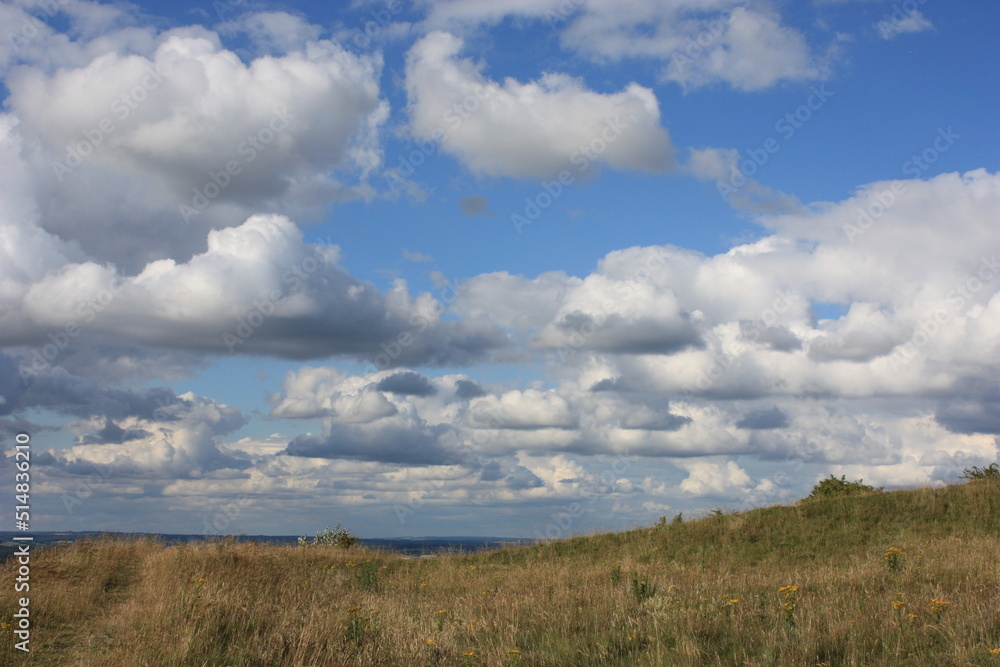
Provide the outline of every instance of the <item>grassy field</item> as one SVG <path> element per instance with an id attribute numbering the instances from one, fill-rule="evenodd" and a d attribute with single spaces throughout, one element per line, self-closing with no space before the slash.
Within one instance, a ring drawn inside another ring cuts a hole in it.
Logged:
<path id="1" fill-rule="evenodd" d="M 383 552 L 327 547 L 283 547 L 222 541 L 175 547 L 148 540 L 103 539 L 44 549 L 33 554 L 31 574 L 32 651 L 28 656 L 14 650 L 9 628 L 3 631 L 2 664 L 67 665 L 568 665 L 1000 665 L 1000 482 L 986 479 L 948 487 L 823 499 L 634 530 L 478 554 L 411 560 Z M 3 565 L 0 619 L 10 622 L 18 595 L 13 592 L 16 563 Z"/>

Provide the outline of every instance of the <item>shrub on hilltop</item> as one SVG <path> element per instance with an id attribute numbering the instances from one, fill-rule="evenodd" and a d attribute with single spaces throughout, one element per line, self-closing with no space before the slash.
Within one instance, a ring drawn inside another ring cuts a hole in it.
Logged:
<path id="1" fill-rule="evenodd" d="M 964 474 L 959 478 L 972 480 L 977 479 L 1000 479 L 1000 467 L 996 462 L 986 467 L 973 466 L 963 470 Z"/>
<path id="2" fill-rule="evenodd" d="M 876 488 L 870 485 L 863 484 L 862 478 L 852 482 L 846 480 L 846 476 L 842 475 L 840 479 L 831 474 L 829 478 L 822 480 L 814 486 L 810 494 L 804 500 L 810 500 L 823 498 L 860 495 L 872 493 L 878 493 L 882 491 L 883 487 Z"/>
<path id="3" fill-rule="evenodd" d="M 333 546 L 347 549 L 353 547 L 360 539 L 353 535 L 339 524 L 331 529 L 328 525 L 325 530 L 319 532 L 311 541 L 305 537 L 300 537 L 297 542 L 301 546 Z"/>

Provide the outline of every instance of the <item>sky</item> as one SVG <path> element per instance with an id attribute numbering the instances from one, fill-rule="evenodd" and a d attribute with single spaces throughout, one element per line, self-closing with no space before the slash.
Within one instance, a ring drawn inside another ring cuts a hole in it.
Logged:
<path id="1" fill-rule="evenodd" d="M 796 502 L 830 474 L 890 489 L 956 484 L 964 468 L 996 462 L 1000 448 L 1000 158 L 997 3 L 890 0 L 434 0 L 327 3 L 234 0 L 126 3 L 16 0 L 0 3 L 0 468 L 13 489 L 17 434 L 30 436 L 31 527 L 36 530 L 107 530 L 175 533 L 305 535 L 339 523 L 363 538 L 464 535 L 551 538 L 649 525 L 659 519 Z M 3 505 L 0 515 L 13 529 L 13 506 Z"/>

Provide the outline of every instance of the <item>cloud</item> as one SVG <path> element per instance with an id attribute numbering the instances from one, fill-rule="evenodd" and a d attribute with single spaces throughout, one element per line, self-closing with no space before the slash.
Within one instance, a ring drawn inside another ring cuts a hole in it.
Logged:
<path id="1" fill-rule="evenodd" d="M 522 391 L 509 391 L 500 396 L 491 395 L 473 399 L 469 405 L 468 422 L 472 428 L 529 430 L 546 429 L 566 429 L 573 428 L 577 421 L 565 399 L 551 391 L 543 392 L 532 388 Z"/>
<path id="2" fill-rule="evenodd" d="M 761 10 L 738 6 L 705 23 L 696 35 L 695 41 L 707 33 L 715 38 L 706 49 L 692 48 L 692 42 L 687 40 L 684 48 L 670 51 L 671 59 L 663 74 L 665 80 L 678 82 L 685 87 L 703 86 L 721 81 L 741 90 L 748 91 L 763 89 L 784 81 L 798 81 L 822 78 L 824 69 L 818 58 L 812 55 L 803 35 L 797 31 L 781 24 L 780 17 Z M 646 45 L 641 45 L 625 51 L 635 55 Z M 670 24 L 660 23 L 660 28 L 672 32 Z M 673 33 L 669 36 L 675 38 L 683 36 Z"/>
<path id="3" fill-rule="evenodd" d="M 1000 384 L 988 376 L 963 378 L 954 388 L 950 396 L 939 401 L 934 420 L 951 432 L 969 434 L 980 433 L 1000 435 Z"/>
<path id="4" fill-rule="evenodd" d="M 92 262 L 66 264 L 33 283 L 8 291 L 0 342 L 7 344 L 50 343 L 49 334 L 67 337 L 65 331 L 99 333 L 130 343 L 205 352 L 265 354 L 303 359 L 341 354 L 374 361 L 384 368 L 409 363 L 466 363 L 507 345 L 505 335 L 487 324 L 441 321 L 443 306 L 426 293 L 412 300 L 403 281 L 398 281 L 390 292 L 382 294 L 371 284 L 358 280 L 337 265 L 339 250 L 334 246 L 304 244 L 300 230 L 287 218 L 273 215 L 257 215 L 237 227 L 208 232 L 208 250 L 183 263 L 163 259 L 146 265 L 135 277 L 124 276 L 113 267 Z"/>
<path id="5" fill-rule="evenodd" d="M 414 262 L 429 262 L 434 261 L 432 257 L 423 253 L 409 250 L 404 248 L 402 252 L 405 259 Z"/>
<path id="6" fill-rule="evenodd" d="M 20 7 L 11 2 L 0 5 L 0 18 L 9 31 L 0 46 L 0 73 L 6 76 L 13 67 L 27 64 L 53 71 L 61 67 L 75 66 L 88 61 L 108 48 L 126 46 L 137 51 L 150 48 L 156 39 L 153 27 L 137 25 L 134 6 L 122 5 L 117 6 L 93 2 L 77 1 L 73 2 L 45 3 L 22 2 Z M 60 32 L 53 26 L 65 23 L 65 32 Z M 69 39 L 71 34 L 78 39 Z"/>
<path id="7" fill-rule="evenodd" d="M 80 439 L 80 444 L 101 444 L 105 443 L 118 444 L 143 438 L 147 438 L 152 435 L 148 430 L 132 428 L 125 429 L 120 426 L 109 419 L 105 419 L 105 426 L 95 433 L 86 435 Z"/>
<path id="8" fill-rule="evenodd" d="M 514 466 L 501 461 L 491 461 L 482 467 L 479 479 L 484 482 L 502 482 L 506 488 L 517 490 L 534 489 L 546 486 L 545 482 L 530 470 L 521 466 Z"/>
<path id="9" fill-rule="evenodd" d="M 363 180 L 382 161 L 377 132 L 389 112 L 377 85 L 382 63 L 377 57 L 351 54 L 333 41 L 311 40 L 316 30 L 305 30 L 280 46 L 290 50 L 245 62 L 221 46 L 218 35 L 199 27 L 177 28 L 140 44 L 115 38 L 99 41 L 105 49 L 54 70 L 34 63 L 16 68 L 5 81 L 10 92 L 5 105 L 16 124 L 10 132 L 23 143 L 18 160 L 36 194 L 37 209 L 31 222 L 69 244 L 78 246 L 98 263 L 112 262 L 130 272 L 165 256 L 182 262 L 203 247 L 205 230 L 239 224 L 252 213 L 267 210 L 298 213 L 340 199 L 368 195 Z M 261 28 L 301 20 L 278 13 L 247 16 L 244 20 Z M 345 177 L 357 179 L 353 186 L 340 180 Z"/>
<path id="10" fill-rule="evenodd" d="M 761 217 L 771 234 L 711 257 L 668 246 L 624 249 L 607 254 L 592 273 L 579 277 L 552 272 L 534 278 L 500 273 L 483 275 L 464 281 L 453 310 L 464 317 L 482 319 L 511 332 L 522 344 L 548 354 L 558 378 L 598 392 L 655 392 L 706 399 L 763 399 L 782 396 L 852 399 L 864 397 L 937 397 L 941 391 L 1000 363 L 991 341 L 1000 327 L 1000 265 L 994 257 L 990 209 L 1000 201 L 1000 178 L 981 170 L 963 174 L 946 174 L 930 179 L 870 184 L 842 202 L 821 202 L 795 213 Z M 993 429 L 970 402 L 964 426 L 955 407 L 940 414 L 958 429 Z M 819 303 L 848 304 L 841 316 L 815 321 L 812 307 Z M 961 231 L 943 234 L 944 226 L 957 224 Z"/>
<path id="11" fill-rule="evenodd" d="M 319 26 L 311 24 L 305 19 L 282 11 L 246 13 L 234 20 L 217 26 L 222 34 L 244 33 L 258 49 L 278 55 L 297 51 L 305 44 L 318 41 L 323 30 Z"/>
<path id="12" fill-rule="evenodd" d="M 737 428 L 756 430 L 760 430 L 779 429 L 788 427 L 789 423 L 787 415 L 776 406 L 769 409 L 756 410 L 748 412 L 736 423 Z"/>
<path id="13" fill-rule="evenodd" d="M 802 342 L 787 326 L 767 327 L 762 327 L 758 324 L 750 321 L 742 321 L 740 324 L 744 340 L 753 341 L 767 345 L 771 350 L 789 352 L 802 349 Z"/>
<path id="14" fill-rule="evenodd" d="M 877 304 L 857 302 L 852 304 L 850 310 L 846 316 L 830 323 L 822 329 L 823 335 L 815 338 L 810 342 L 808 355 L 818 361 L 829 361 L 842 360 L 866 362 L 889 353 L 905 340 L 906 331 L 890 314 L 879 308 Z"/>
<path id="15" fill-rule="evenodd" d="M 474 276 L 461 282 L 461 289 L 451 308 L 465 319 L 496 322 L 518 331 L 541 328 L 554 318 L 567 293 L 580 285 L 581 279 L 554 271 L 544 273 L 534 278 L 502 272 L 495 272 Z"/>
<path id="16" fill-rule="evenodd" d="M 455 398 L 466 399 L 476 398 L 487 394 L 480 384 L 474 381 L 461 379 L 456 382 L 455 387 Z"/>
<path id="17" fill-rule="evenodd" d="M 884 17 L 874 25 L 883 40 L 889 40 L 903 34 L 921 32 L 933 29 L 933 23 L 925 17 L 919 9 L 913 9 L 906 12 L 897 6 L 892 13 Z"/>
<path id="18" fill-rule="evenodd" d="M 686 171 L 699 180 L 715 182 L 717 190 L 726 202 L 737 209 L 759 213 L 786 213 L 801 210 L 801 205 L 794 197 L 764 185 L 747 176 L 741 165 L 747 162 L 736 149 L 705 148 L 701 149 L 691 149 Z M 750 161 L 755 171 L 757 164 Z"/>
<path id="19" fill-rule="evenodd" d="M 175 419 L 178 410 L 183 410 L 184 400 L 165 387 L 158 387 L 136 390 L 104 386 L 95 379 L 73 375 L 60 368 L 56 368 L 52 372 L 34 375 L 19 373 L 13 377 L 23 377 L 29 380 L 14 391 L 7 402 L 11 407 L 21 409 L 46 409 L 80 418 L 101 417 L 116 420 L 132 417 L 150 421 L 171 421 Z"/>
<path id="20" fill-rule="evenodd" d="M 631 354 L 670 354 L 691 347 L 702 347 L 703 343 L 696 328 L 679 312 L 673 317 L 642 316 L 627 317 L 617 313 L 603 314 L 572 311 L 560 315 L 556 322 L 542 330 L 532 343 L 535 347 L 553 349 L 593 350 Z"/>
<path id="21" fill-rule="evenodd" d="M 732 460 L 720 463 L 705 461 L 679 461 L 676 465 L 688 472 L 688 476 L 680 484 L 680 489 L 689 495 L 698 497 L 711 496 L 731 497 L 748 492 L 753 482 L 747 472 Z"/>
<path id="22" fill-rule="evenodd" d="M 871 184 L 843 201 L 817 203 L 800 212 L 761 217 L 771 234 L 710 257 L 667 246 L 624 249 L 607 254 L 593 272 L 580 278 L 554 273 L 531 277 L 487 273 L 464 282 L 453 309 L 467 318 L 479 318 L 515 333 L 524 344 L 550 354 L 562 374 L 585 387 L 686 394 L 707 398 L 765 398 L 773 396 L 823 396 L 845 398 L 885 396 L 934 396 L 957 381 L 1000 363 L 990 338 L 1000 325 L 1000 266 L 993 251 L 992 208 L 1000 202 L 1000 177 L 981 170 L 963 174 L 944 174 L 935 178 Z M 850 304 L 842 316 L 815 321 L 812 307 L 818 303 Z M 946 224 L 960 226 L 954 234 L 941 232 Z M 874 208 L 880 198 L 891 205 Z"/>
<path id="23" fill-rule="evenodd" d="M 601 94 L 586 89 L 580 81 L 564 74 L 550 73 L 528 84 L 508 78 L 502 84 L 484 78 L 480 66 L 467 59 L 457 58 L 465 42 L 449 33 L 433 32 L 416 43 L 407 56 L 406 79 L 411 132 L 417 139 L 439 141 L 442 149 L 475 173 L 496 176 L 552 178 L 566 170 L 579 177 L 594 163 L 615 168 L 662 172 L 673 167 L 673 152 L 667 131 L 661 127 L 659 106 L 653 91 L 633 83 L 619 93 Z"/>
<path id="24" fill-rule="evenodd" d="M 412 465 L 447 465 L 462 462 L 462 457 L 449 436 L 451 430 L 445 426 L 430 427 L 418 419 L 403 415 L 396 415 L 366 425 L 329 423 L 322 436 L 301 435 L 289 442 L 285 453 L 290 456 L 333 459 L 352 459 Z"/>
<path id="25" fill-rule="evenodd" d="M 408 396 L 431 396 L 438 391 L 425 376 L 411 371 L 406 371 L 393 374 L 382 379 L 376 386 L 377 390 Z"/>
<path id="26" fill-rule="evenodd" d="M 690 417 L 676 415 L 661 411 L 655 410 L 643 405 L 634 411 L 625 413 L 619 421 L 622 429 L 635 429 L 659 431 L 676 431 L 692 421 Z"/>
<path id="27" fill-rule="evenodd" d="M 398 413 L 398 408 L 376 389 L 376 382 L 352 380 L 338 371 L 328 367 L 306 367 L 287 373 L 284 384 L 284 394 L 272 396 L 274 404 L 270 414 L 274 418 L 306 419 L 317 417 L 329 417 L 340 423 L 369 423 Z"/>
<path id="28" fill-rule="evenodd" d="M 455 304 L 455 310 L 470 317 L 480 317 L 504 327 L 532 331 L 528 344 L 535 349 L 575 351 L 594 350 L 635 354 L 669 353 L 703 345 L 698 328 L 670 290 L 661 290 L 647 279 L 666 261 L 667 255 L 653 248 L 647 255 L 617 275 L 600 270 L 582 279 L 550 272 L 532 280 L 507 274 L 486 274 L 465 282 Z"/>
<path id="29" fill-rule="evenodd" d="M 879 485 L 938 485 L 997 457 L 1000 284 L 996 230 L 1000 177 L 984 170 L 927 177 L 927 170 L 906 162 L 898 179 L 867 184 L 837 201 L 804 203 L 752 179 L 732 186 L 745 163 L 738 151 L 698 143 L 680 170 L 720 190 L 754 227 L 728 250 L 706 254 L 662 244 L 611 250 L 590 268 L 525 275 L 500 271 L 445 279 L 431 271 L 435 291 L 419 292 L 402 280 L 378 287 L 347 267 L 333 238 L 303 237 L 305 225 L 330 218 L 330 203 L 375 198 L 372 175 L 384 173 L 383 140 L 414 139 L 425 155 L 441 150 L 475 175 L 553 180 L 563 168 L 582 181 L 613 169 L 659 173 L 676 170 L 662 94 L 618 77 L 623 69 L 684 91 L 713 86 L 747 92 L 826 77 L 836 53 L 807 38 L 782 5 L 731 0 L 622 3 L 606 1 L 441 0 L 416 6 L 428 19 L 420 26 L 394 21 L 369 41 L 412 40 L 396 82 L 407 90 L 392 122 L 381 53 L 361 45 L 357 34 L 285 12 L 230 11 L 214 26 L 151 27 L 136 7 L 75 1 L 59 6 L 25 2 L 0 4 L 0 21 L 16 35 L 30 14 L 46 13 L 31 40 L 0 43 L 0 68 L 9 94 L 0 121 L 0 438 L 7 455 L 15 432 L 31 432 L 41 514 L 56 518 L 70 509 L 96 528 L 145 529 L 154 514 L 165 530 L 287 533 L 319 506 L 341 508 L 357 525 L 378 527 L 394 516 L 405 533 L 436 532 L 444 519 L 488 533 L 515 506 L 525 535 L 584 530 L 581 505 L 590 525 L 714 503 L 761 503 L 800 497 L 831 471 Z M 213 398 L 175 391 L 220 359 L 244 369 L 268 358 L 288 371 L 263 423 Z M 511 20 L 530 39 L 545 32 L 577 61 L 527 76 L 503 56 L 490 68 L 465 47 L 483 46 L 481 27 Z M 459 177 L 445 198 L 467 215 L 489 215 L 491 202 Z M 389 262 L 431 262 L 429 254 L 401 248 L 405 233 L 379 255 Z M 932 27 L 919 11 L 895 17 L 887 38 Z M 613 227 L 629 223 L 627 210 L 591 223 Z M 703 220 L 681 214 L 664 223 L 697 226 Z M 415 195 L 429 196 L 413 181 L 397 181 Z M 950 145 L 959 135 L 943 127 L 939 137 Z"/>
<path id="30" fill-rule="evenodd" d="M 650 3 L 632 3 L 626 7 L 613 0 L 523 2 L 519 0 L 486 3 L 478 0 L 448 0 L 431 3 L 426 25 L 456 31 L 478 23 L 496 23 L 509 15 L 545 21 L 558 30 L 562 46 L 598 61 L 630 59 L 654 60 L 662 65 L 661 78 L 691 88 L 721 83 L 743 91 L 759 90 L 786 81 L 800 81 L 821 78 L 827 70 L 826 57 L 813 53 L 804 36 L 798 31 L 784 24 L 777 12 L 762 4 L 749 5 L 745 0 L 722 0 L 708 5 L 681 0 Z"/>
<path id="31" fill-rule="evenodd" d="M 65 450 L 51 450 L 45 473 L 52 481 L 98 475 L 110 484 L 120 484 L 130 480 L 166 480 L 195 477 L 224 470 L 239 471 L 251 465 L 245 457 L 231 455 L 220 449 L 220 438 L 243 426 L 247 420 L 237 409 L 190 393 L 175 396 L 167 390 L 139 393 L 100 388 L 90 388 L 94 398 L 89 404 L 68 411 L 96 419 L 87 419 L 73 427 L 80 432 L 77 444 Z M 103 416 L 112 414 L 119 419 L 128 419 L 131 428 L 123 429 Z M 154 406 L 148 402 L 154 397 L 158 399 Z M 92 431 L 101 422 L 104 427 Z M 119 410 L 111 409 L 117 403 Z"/>

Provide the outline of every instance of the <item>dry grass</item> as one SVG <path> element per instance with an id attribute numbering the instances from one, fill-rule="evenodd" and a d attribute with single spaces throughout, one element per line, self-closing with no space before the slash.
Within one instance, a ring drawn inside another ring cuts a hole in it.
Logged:
<path id="1" fill-rule="evenodd" d="M 410 560 L 388 553 L 320 547 L 285 547 L 222 541 L 173 548 L 154 541 L 105 539 L 37 551 L 32 562 L 32 654 L 15 657 L 11 639 L 0 645 L 0 661 L 44 665 L 852 665 L 1000 665 L 1000 617 L 1000 483 L 976 482 L 944 489 L 901 492 L 810 503 L 481 554 Z M 13 564 L 4 566 L 0 610 L 8 619 L 14 610 Z M 903 551 L 895 568 L 884 556 L 891 546 Z"/>

